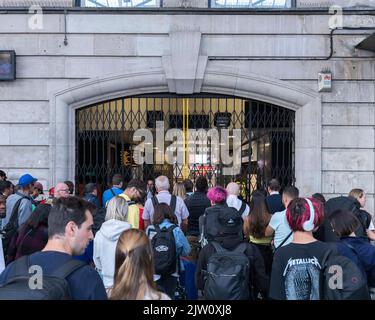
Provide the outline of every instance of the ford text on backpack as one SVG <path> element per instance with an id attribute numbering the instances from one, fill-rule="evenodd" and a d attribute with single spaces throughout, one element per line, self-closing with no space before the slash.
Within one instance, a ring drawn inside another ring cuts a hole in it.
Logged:
<path id="1" fill-rule="evenodd" d="M 367 285 L 367 281 L 361 271 L 354 262 L 347 258 L 334 253 L 331 249 L 325 255 L 322 262 L 321 279 L 321 300 L 369 300 L 370 298 L 369 291 Z"/>
<path id="2" fill-rule="evenodd" d="M 363 237 L 367 237 L 366 228 L 367 230 L 366 222 L 364 216 L 361 212 L 360 205 L 356 199 L 349 197 L 340 196 L 342 197 L 336 197 L 328 200 L 325 206 L 325 217 L 324 222 L 322 227 L 324 231 L 323 234 L 325 242 L 335 242 L 339 240 L 339 237 L 332 231 L 332 227 L 329 224 L 329 216 L 335 211 L 339 209 L 345 209 L 353 213 L 359 220 L 361 224 L 360 228 L 355 232 L 356 236 Z"/>
<path id="3" fill-rule="evenodd" d="M 247 245 L 246 243 L 240 243 L 237 248 L 231 251 L 225 249 L 216 242 L 214 241 L 210 243 L 214 246 L 216 252 L 208 258 L 207 269 L 203 271 L 205 275 L 204 290 L 204 297 L 208 300 L 247 300 L 250 296 L 249 286 L 250 268 L 249 260 L 245 253 Z"/>
<path id="4" fill-rule="evenodd" d="M 237 235 L 239 239 L 243 239 L 243 220 L 241 216 L 237 210 L 231 207 L 225 206 L 217 209 L 220 211 L 215 211 L 209 210 L 204 213 L 199 219 L 200 232 L 201 234 L 200 239 L 201 247 L 204 247 L 209 241 L 214 240 L 218 237 L 229 235 Z"/>
<path id="5" fill-rule="evenodd" d="M 153 250 L 155 270 L 155 273 L 161 275 L 170 275 L 176 272 L 177 259 L 176 250 L 176 246 L 173 231 L 177 226 L 173 225 L 168 228 L 161 228 L 157 225 L 155 225 L 156 234 L 152 238 L 151 242 Z"/>
<path id="6" fill-rule="evenodd" d="M 68 276 L 78 269 L 86 265 L 84 262 L 72 259 L 63 265 L 50 275 L 43 274 L 42 283 L 42 288 L 31 288 L 29 282 L 31 276 L 35 276 L 34 273 L 29 273 L 30 262 L 29 261 L 29 256 L 24 256 L 14 262 L 15 275 L 2 285 L 0 287 L 0 300 L 67 300 L 71 299 L 69 285 L 66 279 Z"/>

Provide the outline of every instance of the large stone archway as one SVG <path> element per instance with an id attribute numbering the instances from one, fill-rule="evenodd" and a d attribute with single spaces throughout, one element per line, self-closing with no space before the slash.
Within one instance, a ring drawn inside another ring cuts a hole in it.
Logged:
<path id="1" fill-rule="evenodd" d="M 198 87 L 200 92 L 224 94 L 259 100 L 275 104 L 296 111 L 295 128 L 295 166 L 296 184 L 304 195 L 310 195 L 315 192 L 321 192 L 321 102 L 317 93 L 276 79 L 266 78 L 253 74 L 243 74 L 236 70 L 225 69 L 208 66 L 200 78 Z M 59 181 L 68 180 L 74 180 L 75 148 L 75 109 L 105 100 L 148 93 L 156 93 L 171 92 L 171 85 L 164 68 L 154 68 L 145 66 L 145 70 L 85 81 L 78 85 L 64 89 L 54 94 L 51 100 L 50 145 L 51 174 L 49 182 L 53 185 Z M 194 92 L 198 91 L 196 85 Z"/>

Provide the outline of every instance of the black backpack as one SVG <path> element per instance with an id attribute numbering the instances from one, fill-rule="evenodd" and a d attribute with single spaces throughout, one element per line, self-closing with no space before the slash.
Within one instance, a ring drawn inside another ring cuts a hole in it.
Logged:
<path id="1" fill-rule="evenodd" d="M 177 201 L 177 197 L 175 195 L 171 195 L 170 205 L 169 203 L 169 205 L 173 214 L 175 214 L 176 205 Z M 159 204 L 159 202 L 156 196 L 151 197 L 152 203 L 155 209 L 155 206 Z"/>
<path id="2" fill-rule="evenodd" d="M 247 247 L 247 243 L 240 243 L 237 248 L 231 251 L 225 249 L 217 242 L 214 241 L 210 243 L 214 246 L 216 252 L 208 258 L 207 270 L 203 270 L 204 276 L 204 298 L 207 300 L 246 300 L 250 298 L 249 282 L 250 276 L 250 265 L 249 260 L 245 253 Z"/>
<path id="3" fill-rule="evenodd" d="M 339 237 L 334 233 L 330 225 L 329 220 L 330 215 L 335 211 L 339 209 L 345 209 L 353 213 L 357 217 L 361 224 L 361 225 L 355 233 L 359 237 L 367 237 L 366 228 L 367 230 L 367 223 L 365 215 L 360 211 L 360 205 L 357 200 L 351 197 L 340 196 L 330 199 L 326 202 L 325 209 L 325 217 L 324 222 L 322 226 L 324 232 L 322 232 L 323 236 L 325 242 L 335 242 L 339 241 Z"/>
<path id="4" fill-rule="evenodd" d="M 238 211 L 242 218 L 242 214 L 245 212 L 247 204 L 245 203 L 247 202 L 242 201 L 242 204 L 239 210 Z"/>
<path id="5" fill-rule="evenodd" d="M 3 249 L 5 259 L 7 256 L 7 252 L 11 241 L 17 232 L 19 227 L 18 223 L 19 213 L 19 208 L 22 200 L 25 199 L 29 199 L 28 197 L 24 196 L 23 196 L 19 199 L 18 199 L 14 205 L 10 218 L 8 222 L 4 227 L 1 232 Z"/>
<path id="6" fill-rule="evenodd" d="M 66 278 L 75 271 L 86 265 L 84 262 L 72 259 L 67 262 L 50 275 L 43 275 L 42 281 L 43 289 L 32 289 L 29 284 L 30 278 L 35 274 L 29 273 L 29 269 L 30 265 L 29 256 L 23 256 L 14 262 L 14 267 L 15 272 L 14 276 L 5 283 L 0 286 L 0 300 L 69 300 L 72 298 L 70 292 L 69 285 Z"/>
<path id="7" fill-rule="evenodd" d="M 321 279 L 321 300 L 369 300 L 370 298 L 367 282 L 362 272 L 353 261 L 346 257 L 337 254 L 330 250 L 325 255 L 322 262 Z M 342 285 L 335 280 L 337 277 L 342 280 Z"/>
<path id="8" fill-rule="evenodd" d="M 215 207 L 208 208 L 203 215 L 199 218 L 200 224 L 200 228 L 202 232 L 201 237 L 201 245 L 202 247 L 210 241 L 217 239 L 219 237 L 231 235 L 237 235 L 239 239 L 243 240 L 243 220 L 237 209 L 227 206 L 223 206 L 217 210 L 211 210 L 215 208 Z"/>
<path id="9" fill-rule="evenodd" d="M 155 267 L 155 273 L 164 276 L 173 274 L 176 270 L 177 260 L 175 239 L 174 236 L 173 231 L 176 227 L 176 225 L 173 225 L 168 228 L 161 228 L 157 225 L 155 225 L 155 229 L 156 233 L 152 238 L 151 242 L 153 250 L 154 263 Z"/>

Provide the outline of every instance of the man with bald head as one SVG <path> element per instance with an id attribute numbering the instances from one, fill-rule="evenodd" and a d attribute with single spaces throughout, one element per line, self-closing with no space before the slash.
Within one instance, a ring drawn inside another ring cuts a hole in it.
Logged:
<path id="1" fill-rule="evenodd" d="M 249 214 L 250 210 L 248 205 L 243 201 L 238 198 L 238 197 L 240 193 L 240 188 L 238 184 L 234 182 L 232 182 L 228 184 L 226 189 L 228 193 L 227 201 L 227 205 L 234 208 L 239 211 L 243 219 Z"/>
<path id="2" fill-rule="evenodd" d="M 69 197 L 70 193 L 70 192 L 69 188 L 67 184 L 63 183 L 59 182 L 61 183 L 57 183 L 54 190 L 54 198 L 56 199 L 61 198 L 65 198 Z"/>

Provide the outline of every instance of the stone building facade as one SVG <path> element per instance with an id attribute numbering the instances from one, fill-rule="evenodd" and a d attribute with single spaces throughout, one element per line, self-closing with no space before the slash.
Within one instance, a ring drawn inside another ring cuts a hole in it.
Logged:
<path id="1" fill-rule="evenodd" d="M 372 34 L 375 23 L 374 11 L 371 1 L 347 1 L 352 7 L 343 9 L 343 27 L 331 33 L 330 24 L 334 15 L 326 8 L 306 8 L 301 1 L 299 8 L 280 10 L 209 9 L 205 1 L 196 1 L 179 8 L 180 2 L 166 1 L 163 9 L 107 9 L 101 10 L 81 8 L 58 8 L 43 8 L 42 28 L 32 28 L 34 15 L 24 8 L 10 8 L 5 1 L 0 16 L 0 50 L 15 50 L 17 57 L 17 80 L 9 82 L 0 82 L 0 168 L 6 171 L 10 179 L 15 180 L 23 173 L 29 172 L 39 178 L 46 189 L 61 180 L 74 179 L 75 145 L 74 139 L 75 129 L 74 114 L 75 110 L 99 101 L 147 93 L 164 93 L 191 94 L 202 92 L 233 95 L 272 103 L 295 111 L 295 168 L 296 184 L 305 196 L 320 191 L 328 197 L 345 194 L 353 187 L 363 188 L 368 194 L 368 210 L 373 212 L 375 188 L 375 110 L 375 53 L 356 49 L 356 45 Z M 331 92 L 318 92 L 318 72 L 330 70 L 333 78 Z"/>

